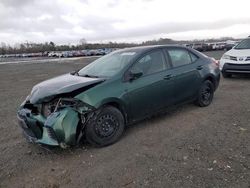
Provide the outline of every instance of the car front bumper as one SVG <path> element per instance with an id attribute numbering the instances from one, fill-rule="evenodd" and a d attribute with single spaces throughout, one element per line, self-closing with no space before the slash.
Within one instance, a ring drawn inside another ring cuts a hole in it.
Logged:
<path id="1" fill-rule="evenodd" d="M 21 128 L 22 128 L 23 132 L 23 133 L 25 137 L 29 142 L 36 143 L 37 139 L 37 138 L 34 133 L 28 126 L 26 123 L 24 118 L 18 115 L 17 114 L 18 123 Z"/>
<path id="2" fill-rule="evenodd" d="M 42 119 L 41 116 L 39 116 L 33 115 L 29 109 L 28 109 L 23 108 L 19 110 L 17 114 L 18 123 L 22 130 L 25 137 L 29 142 L 34 143 L 44 144 L 54 146 L 58 146 L 59 144 L 58 139 L 55 137 L 50 136 L 53 134 L 48 134 L 48 130 L 47 129 L 44 125 L 45 123 L 45 119 Z"/>
<path id="3" fill-rule="evenodd" d="M 227 73 L 242 74 L 250 74 L 250 63 L 248 64 L 237 64 L 229 63 L 225 63 L 222 69 L 222 72 Z"/>
<path id="4" fill-rule="evenodd" d="M 22 109 L 18 110 L 17 117 L 19 126 L 21 127 L 25 136 L 29 142 L 48 145 L 53 146 L 62 146 L 64 147 L 68 145 L 76 145 L 76 135 L 77 127 L 79 123 L 79 117 L 77 112 L 70 108 L 65 108 L 57 112 L 52 113 L 46 118 L 40 115 L 32 114 L 31 110 L 24 108 L 20 108 Z"/>

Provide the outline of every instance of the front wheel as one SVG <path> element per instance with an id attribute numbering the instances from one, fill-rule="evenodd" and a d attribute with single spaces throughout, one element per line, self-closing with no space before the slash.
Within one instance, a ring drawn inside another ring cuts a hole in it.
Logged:
<path id="1" fill-rule="evenodd" d="M 212 82 L 208 80 L 207 80 L 203 82 L 199 91 L 197 101 L 196 99 L 196 104 L 201 107 L 204 107 L 210 105 L 213 99 L 214 93 L 214 86 Z"/>
<path id="2" fill-rule="evenodd" d="M 124 118 L 121 112 L 116 108 L 112 106 L 107 106 L 103 107 L 99 110 L 96 113 L 90 120 L 85 127 L 86 139 L 89 143 L 94 145 L 97 146 L 105 146 L 110 145 L 116 142 L 121 136 L 124 131 L 125 125 Z"/>

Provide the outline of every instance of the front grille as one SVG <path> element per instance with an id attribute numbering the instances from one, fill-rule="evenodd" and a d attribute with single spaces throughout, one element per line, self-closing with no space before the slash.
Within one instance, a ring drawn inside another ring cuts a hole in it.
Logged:
<path id="1" fill-rule="evenodd" d="M 51 127 L 46 127 L 48 134 L 49 138 L 53 139 L 53 140 L 57 141 L 57 137 L 54 131 Z"/>
<path id="2" fill-rule="evenodd" d="M 231 56 L 230 55 L 230 60 L 237 61 L 237 57 Z"/>

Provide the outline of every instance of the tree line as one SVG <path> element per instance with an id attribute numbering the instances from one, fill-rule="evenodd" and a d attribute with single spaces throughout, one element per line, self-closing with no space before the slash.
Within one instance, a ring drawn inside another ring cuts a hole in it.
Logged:
<path id="1" fill-rule="evenodd" d="M 162 38 L 155 40 L 143 41 L 145 42 L 139 43 L 120 43 L 116 42 L 100 43 L 87 43 L 85 39 L 80 39 L 79 44 L 73 45 L 56 45 L 53 41 L 42 43 L 27 42 L 19 44 L 12 46 L 2 42 L 0 46 L 0 53 L 1 55 L 8 54 L 13 54 L 30 53 L 34 53 L 43 52 L 41 53 L 52 51 L 68 51 L 75 50 L 94 49 L 115 48 L 121 48 L 137 46 L 146 45 L 153 45 L 174 44 L 179 44 L 195 42 L 212 42 L 220 40 L 234 40 L 233 38 L 225 37 L 223 38 L 217 39 L 201 40 L 187 41 L 181 40 L 183 41 L 178 41 L 167 38 Z"/>

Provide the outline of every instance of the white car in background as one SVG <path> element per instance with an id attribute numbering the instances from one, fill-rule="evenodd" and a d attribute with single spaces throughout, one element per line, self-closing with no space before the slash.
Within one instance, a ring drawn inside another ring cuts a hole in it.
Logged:
<path id="1" fill-rule="evenodd" d="M 226 77 L 230 77 L 234 74 L 250 74 L 250 37 L 247 37 L 249 38 L 243 40 L 237 45 L 233 48 L 224 54 L 220 60 L 220 69 L 222 73 L 223 77 L 228 78 Z"/>

